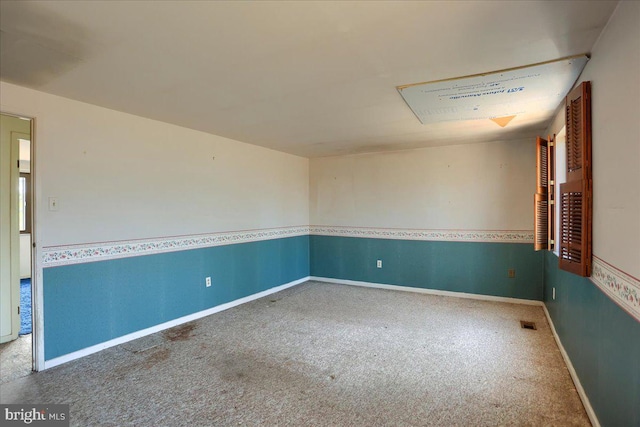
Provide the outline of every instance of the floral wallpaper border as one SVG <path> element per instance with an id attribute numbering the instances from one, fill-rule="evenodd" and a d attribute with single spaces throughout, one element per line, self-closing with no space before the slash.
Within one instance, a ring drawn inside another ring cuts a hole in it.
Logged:
<path id="1" fill-rule="evenodd" d="M 233 244 L 289 237 L 309 235 L 309 226 L 297 226 L 293 227 L 227 232 L 162 238 L 74 245 L 47 247 L 43 248 L 43 267 L 49 267 L 137 256 Z"/>
<path id="2" fill-rule="evenodd" d="M 593 259 L 591 281 L 603 291 L 607 295 L 636 319 L 640 322 L 640 280 L 633 277 L 616 268 L 602 260 L 594 256 Z"/>
<path id="3" fill-rule="evenodd" d="M 525 230 L 515 230 L 511 231 L 497 230 L 439 230 L 417 229 L 376 228 L 354 227 L 328 226 L 310 226 L 310 233 L 313 235 L 355 237 L 409 240 L 440 241 L 471 242 L 533 243 L 533 231 Z"/>

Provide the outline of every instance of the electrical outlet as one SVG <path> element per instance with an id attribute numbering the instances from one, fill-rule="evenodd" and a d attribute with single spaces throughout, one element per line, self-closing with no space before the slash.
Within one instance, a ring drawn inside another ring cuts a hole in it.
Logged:
<path id="1" fill-rule="evenodd" d="M 554 286 L 552 289 L 552 299 L 555 300 L 556 298 L 556 289 Z"/>
<path id="2" fill-rule="evenodd" d="M 377 260 L 377 268 L 382 268 L 382 260 Z"/>
<path id="3" fill-rule="evenodd" d="M 206 277 L 205 281 L 206 285 L 206 287 L 210 287 L 211 285 L 211 277 Z"/>
<path id="4" fill-rule="evenodd" d="M 508 272 L 508 277 L 511 278 L 515 278 L 515 269 L 509 269 Z"/>

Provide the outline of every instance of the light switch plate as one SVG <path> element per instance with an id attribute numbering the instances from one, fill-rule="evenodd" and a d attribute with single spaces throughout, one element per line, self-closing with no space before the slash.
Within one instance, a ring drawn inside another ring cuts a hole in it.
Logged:
<path id="1" fill-rule="evenodd" d="M 49 197 L 48 200 L 48 205 L 49 211 L 58 211 L 58 206 L 59 206 L 57 197 Z"/>

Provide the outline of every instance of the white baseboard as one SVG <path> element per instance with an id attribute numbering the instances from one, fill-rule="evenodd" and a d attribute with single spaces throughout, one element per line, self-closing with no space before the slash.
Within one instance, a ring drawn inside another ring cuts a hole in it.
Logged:
<path id="1" fill-rule="evenodd" d="M 595 427 L 600 427 L 599 421 L 584 389 L 582 386 L 578 376 L 566 351 L 557 333 L 549 312 L 548 311 L 546 305 L 543 304 L 543 309 L 555 340 L 560 350 L 562 356 L 569 371 L 571 377 L 591 423 Z"/>
<path id="2" fill-rule="evenodd" d="M 43 362 L 45 370 L 117 345 L 130 341 L 167 329 L 211 315 L 240 305 L 269 295 L 308 281 L 308 276 L 249 296 L 248 296 L 195 313 L 172 320 L 158 325 L 141 330 L 95 345 Z"/>
<path id="3" fill-rule="evenodd" d="M 410 292 L 453 297 L 480 300 L 521 304 L 539 306 L 544 306 L 542 301 L 504 297 L 476 294 L 430 289 L 394 285 L 382 284 L 370 282 L 357 281 L 320 277 L 314 276 L 310 276 L 308 280 L 365 287 Z"/>

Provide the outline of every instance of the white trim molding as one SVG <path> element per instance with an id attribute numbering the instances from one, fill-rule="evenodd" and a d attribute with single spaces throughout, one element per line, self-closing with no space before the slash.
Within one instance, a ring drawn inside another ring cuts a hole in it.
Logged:
<path id="1" fill-rule="evenodd" d="M 533 243 L 533 231 L 529 230 L 442 230 L 420 229 L 380 228 L 356 227 L 334 226 L 320 226 L 314 225 L 310 227 L 310 235 L 388 239 L 409 240 L 436 241 L 469 242 L 519 243 Z"/>
<path id="2" fill-rule="evenodd" d="M 592 273 L 590 280 L 608 296 L 638 321 L 640 321 L 640 281 L 599 258 L 593 255 Z"/>
<path id="3" fill-rule="evenodd" d="M 309 226 L 295 226 L 289 227 L 227 232 L 136 240 L 94 243 L 71 245 L 43 247 L 42 255 L 44 268 L 65 265 L 153 254 L 243 243 L 274 239 L 309 235 Z"/>
<path id="4" fill-rule="evenodd" d="M 419 288 L 406 286 L 394 285 L 360 281 L 330 278 L 314 276 L 310 276 L 308 280 L 321 282 L 373 288 L 390 290 L 434 295 L 470 299 L 487 301 L 511 303 L 538 306 L 543 306 L 544 302 L 537 300 L 531 300 L 507 297 L 467 293 L 462 292 L 448 291 L 425 288 Z"/>
<path id="5" fill-rule="evenodd" d="M 44 362 L 44 369 L 48 369 L 120 344 L 124 343 L 192 321 L 223 311 L 286 289 L 308 281 L 309 276 L 251 295 L 195 313 L 185 316 L 151 327 L 141 330 L 89 347 L 45 361 Z"/>

